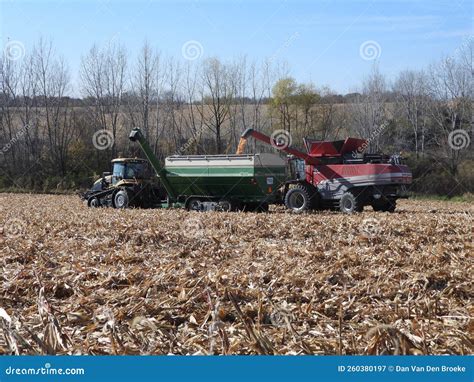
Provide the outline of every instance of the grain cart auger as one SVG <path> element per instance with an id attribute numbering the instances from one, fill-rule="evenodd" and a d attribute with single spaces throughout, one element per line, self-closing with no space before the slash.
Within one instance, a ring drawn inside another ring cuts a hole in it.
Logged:
<path id="1" fill-rule="evenodd" d="M 139 129 L 133 129 L 129 136 L 130 141 L 138 142 L 146 156 L 155 170 L 168 196 L 167 200 L 162 202 L 162 207 L 184 207 L 189 210 L 206 211 L 212 210 L 223 211 L 243 210 L 248 211 L 267 211 L 269 204 L 281 202 L 282 198 L 280 190 L 286 179 L 286 162 L 275 154 L 214 155 L 173 155 L 166 158 L 163 168 Z"/>
<path id="2" fill-rule="evenodd" d="M 138 128 L 134 128 L 131 132 L 129 136 L 129 140 L 133 142 L 138 142 L 143 152 L 155 171 L 159 177 L 162 184 L 165 189 L 169 199 L 173 201 L 177 199 L 177 196 L 172 186 L 169 182 L 167 178 L 167 173 L 165 169 L 161 167 L 158 158 L 156 157 L 144 136 Z"/>
<path id="3" fill-rule="evenodd" d="M 401 159 L 399 155 L 390 156 L 379 154 L 365 154 L 364 150 L 367 145 L 367 140 L 352 138 L 336 141 L 319 141 L 305 138 L 304 143 L 307 153 L 300 151 L 252 129 L 247 129 L 241 136 L 242 145 L 238 145 L 242 152 L 243 142 L 250 137 L 261 141 L 289 154 L 289 178 L 284 187 L 283 196 L 286 207 L 296 213 L 314 209 L 337 208 L 342 212 L 349 213 L 362 211 L 364 206 L 371 205 L 375 211 L 381 211 L 394 212 L 397 199 L 407 197 L 406 186 L 411 183 L 412 177 L 410 169 L 401 163 Z"/>

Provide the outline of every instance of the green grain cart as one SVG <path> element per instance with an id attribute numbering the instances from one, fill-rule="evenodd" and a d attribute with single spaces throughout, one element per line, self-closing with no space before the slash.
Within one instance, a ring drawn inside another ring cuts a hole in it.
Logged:
<path id="1" fill-rule="evenodd" d="M 189 210 L 210 210 L 233 211 L 237 210 L 258 211 L 267 211 L 269 204 L 280 203 L 282 199 L 281 188 L 286 182 L 286 162 L 277 155 L 267 153 L 248 155 L 175 155 L 166 158 L 164 167 L 162 167 L 147 142 L 139 128 L 132 130 L 129 137 L 131 141 L 139 143 L 145 155 L 155 170 L 168 196 L 166 201 L 161 202 L 161 207 L 183 207 Z"/>

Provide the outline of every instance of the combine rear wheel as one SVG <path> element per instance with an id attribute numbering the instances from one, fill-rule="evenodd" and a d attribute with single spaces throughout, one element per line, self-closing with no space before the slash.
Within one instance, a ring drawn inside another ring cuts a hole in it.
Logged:
<path id="1" fill-rule="evenodd" d="M 395 211 L 396 207 L 396 200 L 392 200 L 388 199 L 390 200 L 385 200 L 382 202 L 380 202 L 372 204 L 374 211 L 388 212 L 392 213 Z"/>
<path id="2" fill-rule="evenodd" d="M 360 212 L 363 210 L 363 206 L 360 199 L 351 192 L 349 191 L 344 193 L 339 201 L 339 210 L 342 212 L 347 213 Z"/>
<path id="3" fill-rule="evenodd" d="M 303 184 L 299 184 L 294 188 L 290 189 L 285 196 L 285 206 L 289 209 L 294 213 L 301 213 L 313 209 L 318 208 L 317 203 L 318 205 L 319 195 L 317 191 Z"/>

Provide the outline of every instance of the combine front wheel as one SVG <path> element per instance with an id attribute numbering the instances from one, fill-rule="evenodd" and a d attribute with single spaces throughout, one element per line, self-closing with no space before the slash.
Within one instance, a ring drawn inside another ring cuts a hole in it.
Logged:
<path id="1" fill-rule="evenodd" d="M 359 198 L 355 196 L 352 192 L 345 192 L 342 196 L 339 202 L 339 210 L 342 212 L 347 213 L 360 212 L 363 210 L 363 206 Z"/>
<path id="2" fill-rule="evenodd" d="M 312 197 L 314 197 L 310 191 L 303 185 L 299 185 L 294 188 L 290 189 L 285 196 L 285 206 L 289 209 L 294 213 L 301 213 L 308 210 L 312 208 Z"/>

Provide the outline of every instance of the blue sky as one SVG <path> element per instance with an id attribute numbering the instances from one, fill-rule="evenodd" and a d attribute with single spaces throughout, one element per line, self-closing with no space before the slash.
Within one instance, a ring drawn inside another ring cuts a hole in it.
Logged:
<path id="1" fill-rule="evenodd" d="M 302 82 L 312 82 L 317 86 L 327 85 L 339 92 L 344 93 L 355 90 L 375 62 L 361 52 L 364 43 L 375 49 L 381 71 L 391 77 L 401 70 L 407 68 L 420 69 L 444 55 L 452 54 L 473 32 L 473 1 L 403 1 L 364 1 L 294 1 L 268 0 L 158 1 L 148 0 L 130 1 L 98 0 L 68 1 L 12 1 L 0 0 L 0 35 L 3 45 L 10 40 L 22 41 L 27 51 L 41 36 L 52 39 L 57 52 L 64 56 L 70 67 L 73 81 L 77 76 L 81 56 L 95 43 L 105 44 L 112 39 L 121 43 L 129 50 L 132 61 L 145 39 L 165 55 L 182 59 L 182 45 L 190 40 L 198 41 L 203 47 L 202 59 L 211 55 L 227 60 L 245 55 L 251 60 L 262 60 L 269 57 L 287 62 L 293 77 Z"/>

